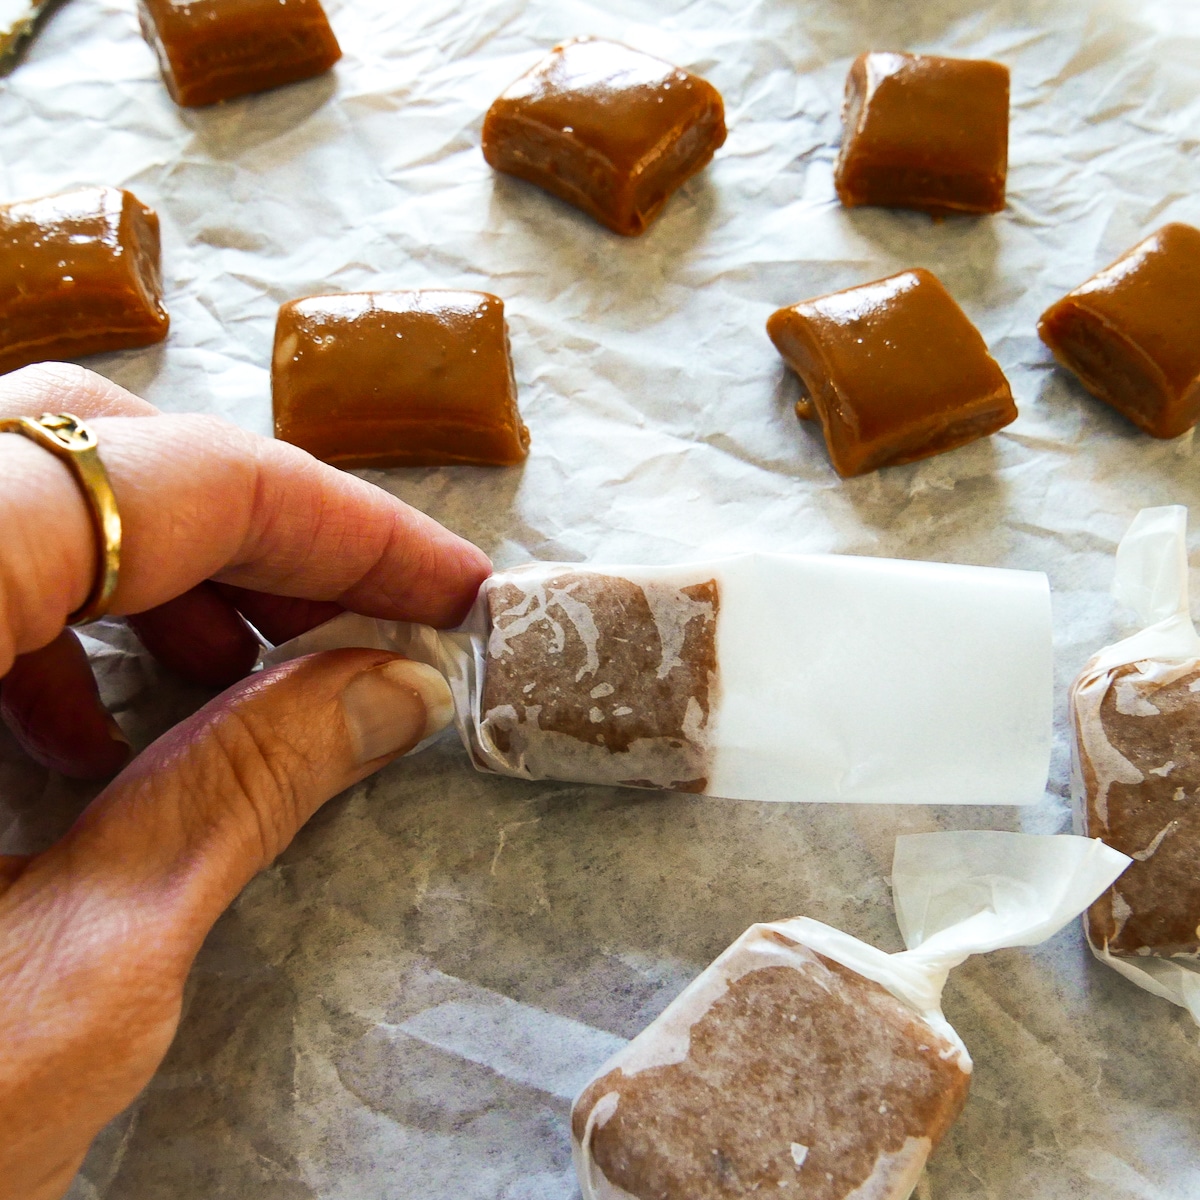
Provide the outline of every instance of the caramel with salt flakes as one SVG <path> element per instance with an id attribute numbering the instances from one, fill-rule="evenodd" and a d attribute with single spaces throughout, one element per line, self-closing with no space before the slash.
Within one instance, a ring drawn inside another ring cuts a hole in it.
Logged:
<path id="1" fill-rule="evenodd" d="M 1038 333 L 1061 364 L 1076 374 L 1087 390 L 1156 438 L 1175 438 L 1193 427 L 1200 418 L 1200 270 L 1200 229 L 1172 222 L 1143 240 L 1113 263 L 1059 300 L 1040 317 Z"/>
<path id="2" fill-rule="evenodd" d="M 139 17 L 144 36 L 157 54 L 164 79 L 172 98 L 183 107 L 203 106 L 299 81 L 324 73 L 341 57 L 340 48 L 319 0 L 139 0 Z"/>
<path id="3" fill-rule="evenodd" d="M 674 191 L 709 162 L 726 137 L 723 102 L 718 92 L 706 80 L 657 58 L 607 40 L 585 37 L 560 45 L 511 86 L 489 108 L 483 130 L 483 153 L 491 167 L 532 182 L 575 206 L 615 232 L 629 236 L 644 233 Z"/>
<path id="4" fill-rule="evenodd" d="M 842 204 L 914 208 L 934 215 L 999 212 L 1005 206 L 1009 113 L 1009 70 L 997 62 L 907 54 L 874 52 L 858 56 L 848 74 L 843 114 L 844 136 L 835 171 L 835 185 Z"/>
<path id="5" fill-rule="evenodd" d="M 796 405 L 800 419 L 820 418 L 832 464 L 843 478 L 917 460 L 956 448 L 994 432 L 1015 420 L 1017 413 L 1009 384 L 975 327 L 933 274 L 916 268 L 881 280 L 779 309 L 767 321 L 768 334 L 787 363 L 800 377 L 809 394 Z"/>
<path id="6" fill-rule="evenodd" d="M 276 437 L 304 448 L 322 460 L 343 467 L 460 465 L 514 465 L 527 457 L 530 434 L 520 419 L 502 300 L 491 294 L 471 291 L 421 290 L 308 297 L 280 307 L 271 370 Z"/>
<path id="7" fill-rule="evenodd" d="M 167 337 L 169 318 L 161 298 L 160 239 L 158 216 L 129 192 L 109 187 L 88 187 L 53 196 L 0 207 L 0 373 L 48 359 L 63 359 L 157 343 Z"/>

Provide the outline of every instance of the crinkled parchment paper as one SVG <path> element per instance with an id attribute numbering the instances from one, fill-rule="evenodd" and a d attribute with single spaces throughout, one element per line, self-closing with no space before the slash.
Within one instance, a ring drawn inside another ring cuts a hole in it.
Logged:
<path id="1" fill-rule="evenodd" d="M 331 0 L 330 13 L 347 55 L 329 77 L 210 110 L 178 110 L 168 99 L 129 2 L 71 0 L 52 17 L 0 90 L 0 199 L 22 199 L 93 181 L 128 186 L 161 212 L 172 336 L 166 345 L 88 363 L 168 410 L 209 410 L 269 431 L 269 352 L 277 303 L 316 291 L 431 286 L 490 288 L 506 299 L 532 455 L 524 469 L 392 471 L 368 476 L 481 544 L 503 566 L 531 558 L 657 562 L 736 550 L 850 552 L 1047 570 L 1055 588 L 1059 727 L 1045 802 L 1028 810 L 755 805 L 477 776 L 452 742 L 391 768 L 329 804 L 218 925 L 198 961 L 179 1038 L 143 1098 L 102 1135 L 72 1193 L 74 1200 L 571 1198 L 566 1114 L 575 1087 L 751 922 L 807 914 L 887 949 L 900 949 L 885 882 L 895 833 L 971 826 L 1053 832 L 1069 828 L 1065 687 L 1090 652 L 1129 631 L 1107 593 L 1116 541 L 1141 506 L 1200 502 L 1192 439 L 1155 443 L 1087 397 L 1035 340 L 1035 318 L 1045 305 L 1167 219 L 1200 223 L 1200 12 L 1190 0 L 555 0 Z M 1074 925 L 1040 948 L 1002 951 L 964 964 L 945 990 L 946 1013 L 977 1061 L 972 1097 L 918 1193 L 939 1200 L 1186 1200 L 1200 1194 L 1200 1051 L 1190 1017 L 1092 961 Z M 1013 383 L 1022 415 L 1004 432 L 946 456 L 843 483 L 834 476 L 816 434 L 791 414 L 797 391 L 762 330 L 773 307 L 915 265 L 934 269 L 977 322 Z M 642 239 L 624 241 L 528 186 L 490 173 L 477 149 L 482 116 L 491 98 L 556 40 L 582 32 L 614 36 L 703 72 L 726 96 L 729 143 Z M 920 214 L 839 208 L 831 182 L 843 78 L 852 56 L 870 47 L 998 57 L 1014 69 L 1009 208 L 999 217 L 932 223 Z M 203 698 L 163 679 L 119 628 L 94 629 L 106 693 L 135 739 L 151 737 Z M 2 742 L 3 848 L 32 848 L 54 833 L 88 795 L 26 764 Z"/>

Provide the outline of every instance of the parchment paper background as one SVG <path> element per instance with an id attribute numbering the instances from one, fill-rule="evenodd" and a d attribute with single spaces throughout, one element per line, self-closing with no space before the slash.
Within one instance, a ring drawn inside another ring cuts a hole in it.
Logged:
<path id="1" fill-rule="evenodd" d="M 368 476 L 479 543 L 503 566 L 531 558 L 667 562 L 705 550 L 833 551 L 1045 569 L 1055 586 L 1059 730 L 1049 794 L 1035 809 L 864 808 L 763 806 L 476 776 L 453 743 L 390 769 L 329 804 L 219 924 L 198 961 L 178 1042 L 139 1103 L 102 1135 L 72 1193 L 73 1200 L 554 1199 L 574 1196 L 565 1117 L 576 1086 L 752 921 L 806 914 L 898 950 L 886 879 L 896 832 L 941 828 L 1068 829 L 1064 687 L 1091 650 L 1128 630 L 1107 595 L 1116 540 L 1141 505 L 1200 502 L 1192 439 L 1155 443 L 1094 402 L 1052 364 L 1033 333 L 1041 308 L 1167 219 L 1200 223 L 1200 8 L 1188 0 L 474 0 L 330 0 L 330 14 L 347 56 L 331 76 L 211 110 L 180 111 L 168 99 L 129 2 L 73 0 L 53 15 L 20 67 L 0 84 L 0 200 L 31 197 L 94 181 L 128 186 L 161 213 L 172 335 L 166 347 L 95 358 L 88 363 L 168 410 L 209 410 L 269 432 L 269 353 L 277 304 L 310 292 L 431 285 L 488 288 L 506 299 L 532 455 L 524 469 L 383 471 Z M 977 1059 L 971 1102 L 933 1161 L 922 1195 L 940 1200 L 1188 1200 L 1200 1194 L 1200 1050 L 1191 1020 L 1091 961 L 1074 926 L 1043 947 L 971 960 L 950 978 L 945 1009 Z M 762 329 L 773 307 L 918 264 L 935 270 L 976 321 L 1013 383 L 1022 416 L 1000 435 L 931 461 L 841 483 L 815 434 L 791 415 L 797 393 Z M 491 175 L 477 150 L 482 116 L 493 96 L 559 38 L 586 32 L 617 37 L 704 73 L 727 98 L 730 141 L 643 239 L 623 241 L 525 184 Z M 831 181 L 843 80 L 852 56 L 872 47 L 1000 58 L 1014 69 L 1009 207 L 998 217 L 933 224 L 922 215 L 838 208 Z M 94 647 L 107 694 L 135 739 L 148 739 L 205 698 L 161 677 L 119 628 L 100 627 Z M 35 849 L 65 824 L 89 794 L 23 762 L 9 740 L 0 741 L 3 849 Z"/>

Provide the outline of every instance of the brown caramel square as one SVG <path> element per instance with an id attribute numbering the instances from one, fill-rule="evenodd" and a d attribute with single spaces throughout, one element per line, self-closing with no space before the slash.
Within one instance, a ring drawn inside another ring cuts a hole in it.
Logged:
<path id="1" fill-rule="evenodd" d="M 490 107 L 483 127 L 483 154 L 493 168 L 530 181 L 577 207 L 619 234 L 638 235 L 648 227 L 673 192 L 709 162 L 726 137 L 723 103 L 719 93 L 703 79 L 669 63 L 614 42 L 593 38 L 579 38 L 559 46 L 505 91 Z"/>
<path id="2" fill-rule="evenodd" d="M 1017 412 L 1007 380 L 977 330 L 935 276 L 921 268 L 777 310 L 767 321 L 768 334 L 787 363 L 800 377 L 810 397 L 796 404 L 800 419 L 820 418 L 831 462 L 841 477 L 852 476 L 946 452 L 997 431 L 1015 419 Z"/>
<path id="3" fill-rule="evenodd" d="M 491 294 L 467 291 L 420 290 L 308 297 L 282 305 L 278 316 L 272 367 L 272 386 L 276 437 L 300 446 L 324 461 L 343 467 L 517 464 L 526 458 L 530 436 L 519 415 L 502 300 Z"/>
<path id="4" fill-rule="evenodd" d="M 160 242 L 158 216 L 129 192 L 107 187 L 89 187 L 54 196 L 0 207 L 0 373 L 46 359 L 62 359 L 156 343 L 166 338 L 170 321 L 161 297 Z"/>
<path id="5" fill-rule="evenodd" d="M 1155 438 L 1174 438 L 1195 426 L 1200 414 L 1200 230 L 1178 222 L 1166 225 L 1050 307 L 1041 317 L 1037 332 L 1061 364 L 1077 375 L 1085 388 Z"/>
<path id="6" fill-rule="evenodd" d="M 1005 204 L 1009 115 L 1009 68 L 996 62 L 908 54 L 875 52 L 861 55 L 852 65 L 847 81 L 843 114 L 844 136 L 835 171 L 835 185 L 842 204 L 913 208 L 935 214 L 1000 212 Z"/>
<path id="7" fill-rule="evenodd" d="M 765 966 L 738 975 L 684 1032 L 674 1011 L 688 1004 L 688 991 L 616 1059 L 614 1067 L 585 1088 L 572 1109 L 572 1137 L 596 1195 L 713 1200 L 754 1196 L 792 1196 L 799 1200 L 906 1200 L 929 1155 L 958 1116 L 969 1092 L 970 1070 L 961 1049 L 877 983 L 824 956 L 768 932 L 788 947 L 795 966 Z"/>
<path id="8" fill-rule="evenodd" d="M 1092 943 L 1120 956 L 1200 956 L 1200 873 L 1196 870 L 1200 848 L 1200 662 L 1143 662 L 1124 666 L 1081 689 L 1077 684 L 1072 696 L 1077 762 L 1084 793 L 1082 809 L 1084 832 L 1133 857 L 1130 866 L 1087 911 L 1084 923 Z"/>
<path id="9" fill-rule="evenodd" d="M 707 784 L 710 755 L 708 724 L 717 686 L 716 634 L 719 602 L 717 581 L 634 580 L 597 572 L 564 571 L 549 578 L 515 572 L 487 589 L 490 632 L 480 710 L 480 738 L 509 771 L 527 777 L 702 792 Z"/>
<path id="10" fill-rule="evenodd" d="M 182 106 L 202 106 L 306 79 L 329 70 L 342 54 L 319 0 L 138 0 L 142 32 L 157 54 L 164 79 L 173 99 Z"/>

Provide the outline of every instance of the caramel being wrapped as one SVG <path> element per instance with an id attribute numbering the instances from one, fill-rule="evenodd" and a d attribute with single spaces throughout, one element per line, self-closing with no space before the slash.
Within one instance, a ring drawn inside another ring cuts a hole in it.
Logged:
<path id="1" fill-rule="evenodd" d="M 605 567 L 576 564 L 533 564 L 499 573 L 485 583 L 468 625 L 452 634 L 346 614 L 275 651 L 270 662 L 336 646 L 359 645 L 397 650 L 442 669 L 454 690 L 459 732 L 478 769 L 523 778 L 684 790 L 735 799 L 888 803 L 1031 803 L 1042 797 L 1050 754 L 1051 674 L 1049 594 L 1045 578 L 1035 573 L 836 556 L 747 555 L 664 567 Z"/>
<path id="2" fill-rule="evenodd" d="M 1118 547 L 1113 595 L 1137 613 L 1145 628 L 1090 659 L 1071 689 L 1074 748 L 1073 794 L 1080 828 L 1135 859 L 1128 872 L 1090 907 L 1083 923 L 1096 956 L 1145 989 L 1187 1008 L 1200 1024 L 1200 880 L 1196 867 L 1200 849 L 1200 641 L 1189 614 L 1185 508 L 1169 506 L 1141 511 Z"/>
<path id="3" fill-rule="evenodd" d="M 139 14 L 143 34 L 155 51 L 171 97 L 182 106 L 203 106 L 306 79 L 329 70 L 342 54 L 319 0 L 139 0 Z"/>
<path id="4" fill-rule="evenodd" d="M 0 207 L 0 373 L 48 359 L 67 359 L 95 353 L 148 345 L 166 338 L 170 322 L 162 300 L 158 216 L 129 192 L 109 187 L 89 187 L 53 196 Z"/>
<path id="5" fill-rule="evenodd" d="M 585 36 L 560 45 L 505 91 L 490 107 L 483 127 L 483 154 L 493 168 L 528 180 L 572 204 L 616 232 L 629 236 L 641 234 L 652 222 L 673 192 L 709 162 L 726 137 L 722 97 L 706 80 L 659 59 L 611 41 Z"/>
<path id="6" fill-rule="evenodd" d="M 753 926 L 696 979 L 650 1026 L 605 1064 L 574 1102 L 571 1137 L 583 1200 L 715 1200 L 761 1194 L 815 1200 L 907 1200 L 927 1160 L 966 1102 L 972 1066 L 968 1051 L 941 1013 L 941 994 L 949 971 L 972 954 L 1042 942 L 1072 919 L 1125 868 L 1130 859 L 1095 840 L 990 832 L 901 836 L 896 844 L 892 876 L 897 918 L 908 949 L 892 956 L 817 921 L 803 918 Z"/>

